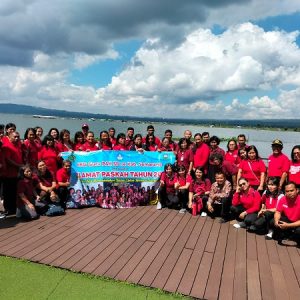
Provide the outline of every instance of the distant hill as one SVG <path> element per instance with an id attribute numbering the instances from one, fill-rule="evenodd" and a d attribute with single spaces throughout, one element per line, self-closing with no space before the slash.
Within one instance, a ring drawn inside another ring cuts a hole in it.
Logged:
<path id="1" fill-rule="evenodd" d="M 280 128 L 284 130 L 291 129 L 300 130 L 300 119 L 276 119 L 254 120 L 226 120 L 222 119 L 218 120 L 214 119 L 188 119 L 168 118 L 145 117 L 123 116 L 117 116 L 105 114 L 96 114 L 81 112 L 75 112 L 63 110 L 50 109 L 32 106 L 6 103 L 4 104 L 0 104 L 0 113 L 14 114 L 37 115 L 41 115 L 71 118 L 84 118 L 107 119 L 129 121 L 152 122 L 161 122 L 174 123 L 187 124 L 217 126 L 215 127 L 224 126 L 231 126 L 256 127 L 260 128 L 261 127 Z"/>

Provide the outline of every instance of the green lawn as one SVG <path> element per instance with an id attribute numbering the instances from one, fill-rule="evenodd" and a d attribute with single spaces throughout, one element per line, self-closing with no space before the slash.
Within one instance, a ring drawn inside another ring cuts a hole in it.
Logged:
<path id="1" fill-rule="evenodd" d="M 138 286 L 103 278 L 86 275 L 38 264 L 12 258 L 0 256 L 0 299 L 93 299 L 115 299 L 119 300 L 126 299 L 157 299 L 161 300 L 166 299 L 189 299 L 179 295 L 165 293 L 162 291 Z"/>

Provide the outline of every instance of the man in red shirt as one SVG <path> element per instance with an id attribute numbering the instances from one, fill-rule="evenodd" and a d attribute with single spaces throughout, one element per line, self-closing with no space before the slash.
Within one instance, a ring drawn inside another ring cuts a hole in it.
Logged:
<path id="1" fill-rule="evenodd" d="M 63 208 L 66 208 L 66 204 L 69 191 L 68 190 L 70 186 L 71 170 L 71 161 L 67 160 L 64 160 L 63 163 L 63 167 L 57 171 L 56 175 L 57 183 L 58 196 L 59 196 L 61 204 Z"/>
<path id="2" fill-rule="evenodd" d="M 134 143 L 134 128 L 132 127 L 128 127 L 126 137 L 125 144 L 128 149 L 130 149 L 130 148 Z"/>
<path id="3" fill-rule="evenodd" d="M 289 240 L 296 242 L 299 247 L 300 245 L 300 195 L 298 194 L 298 190 L 294 182 L 288 182 L 285 187 L 285 196 L 280 199 L 275 212 L 274 217 L 275 232 L 274 233 L 275 238 L 277 238 L 280 244 L 285 244 L 290 245 Z"/>
<path id="4" fill-rule="evenodd" d="M 3 146 L 4 158 L 6 167 L 6 171 L 3 180 L 3 188 L 4 208 L 8 215 L 15 214 L 16 210 L 16 196 L 18 177 L 19 170 L 23 165 L 22 149 L 20 141 L 20 136 L 18 132 L 11 132 L 6 143 Z"/>
<path id="5" fill-rule="evenodd" d="M 272 149 L 273 153 L 269 156 L 268 161 L 268 175 L 267 177 L 275 176 L 276 177 L 280 177 L 280 181 L 279 188 L 280 190 L 284 189 L 284 184 L 286 180 L 289 170 L 290 164 L 289 159 L 286 155 L 282 153 L 283 145 L 282 141 L 278 140 L 280 139 L 275 139 L 272 143 Z"/>

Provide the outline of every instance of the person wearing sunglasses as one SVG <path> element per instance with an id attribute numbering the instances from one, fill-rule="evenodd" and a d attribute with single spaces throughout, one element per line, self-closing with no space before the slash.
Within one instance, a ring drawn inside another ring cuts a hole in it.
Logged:
<path id="1" fill-rule="evenodd" d="M 300 145 L 295 145 L 292 150 L 291 153 L 290 167 L 288 175 L 288 179 L 296 184 L 297 188 L 300 189 Z"/>
<path id="2" fill-rule="evenodd" d="M 256 220 L 258 211 L 260 210 L 261 204 L 261 197 L 258 191 L 254 190 L 250 185 L 249 181 L 246 178 L 242 177 L 238 179 L 238 186 L 233 196 L 232 205 L 230 209 L 233 218 L 239 222 L 236 224 L 234 224 L 234 227 L 239 228 L 245 228 L 250 227 L 252 223 Z"/>

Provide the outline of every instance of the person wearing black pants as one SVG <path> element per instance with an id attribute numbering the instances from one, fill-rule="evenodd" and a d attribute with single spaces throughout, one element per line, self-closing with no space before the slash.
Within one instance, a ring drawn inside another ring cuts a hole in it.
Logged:
<path id="1" fill-rule="evenodd" d="M 178 198 L 180 207 L 180 213 L 184 213 L 187 211 L 187 207 L 189 194 L 189 189 L 190 185 L 192 182 L 192 178 L 188 173 L 187 175 L 186 169 L 184 165 L 180 165 L 178 168 L 177 173 L 177 180 L 179 180 L 175 183 L 175 187 L 177 194 Z"/>

